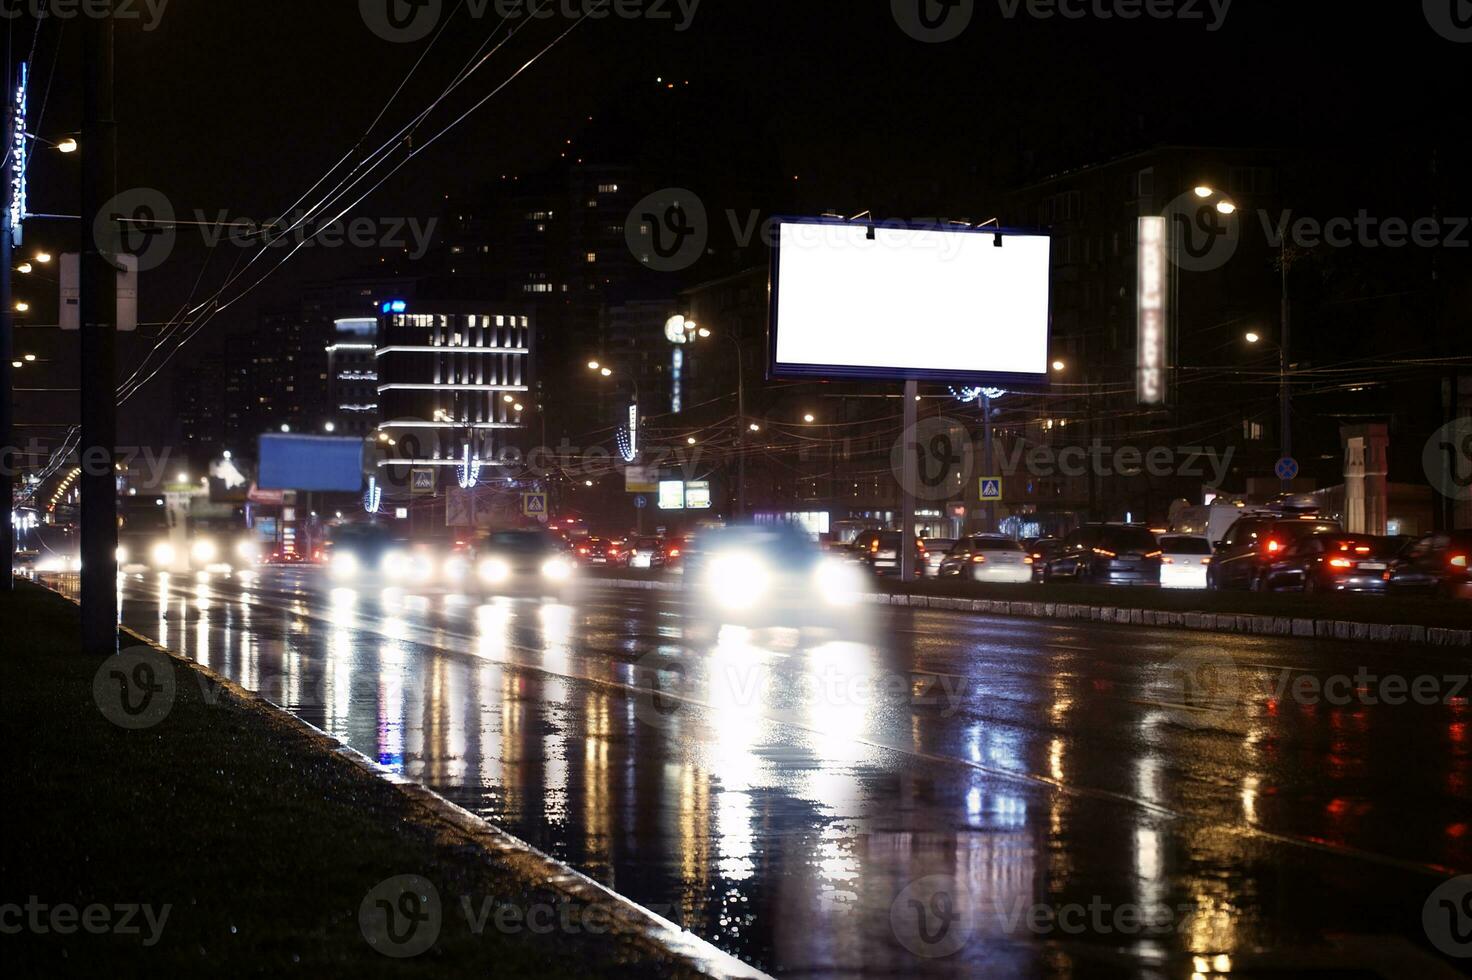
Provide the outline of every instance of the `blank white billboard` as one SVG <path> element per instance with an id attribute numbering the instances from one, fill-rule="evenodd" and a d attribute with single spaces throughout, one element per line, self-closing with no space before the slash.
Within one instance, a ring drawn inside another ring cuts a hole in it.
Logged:
<path id="1" fill-rule="evenodd" d="M 982 230 L 876 226 L 818 219 L 785 219 L 779 223 L 773 260 L 771 365 L 773 375 L 1036 382 L 1046 379 L 1048 368 L 1050 239 L 1044 236 Z"/>

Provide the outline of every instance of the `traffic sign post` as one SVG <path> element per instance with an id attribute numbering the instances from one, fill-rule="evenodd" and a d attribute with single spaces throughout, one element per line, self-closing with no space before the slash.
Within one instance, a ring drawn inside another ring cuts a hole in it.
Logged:
<path id="1" fill-rule="evenodd" d="M 979 482 L 979 497 L 984 502 L 994 502 L 1003 500 L 1003 479 L 999 477 L 982 477 Z"/>
<path id="2" fill-rule="evenodd" d="M 1275 473 L 1282 482 L 1284 491 L 1290 489 L 1289 484 L 1298 477 L 1300 470 L 1299 463 L 1291 457 L 1284 457 L 1278 461 L 1275 467 Z"/>
<path id="3" fill-rule="evenodd" d="M 548 515 L 547 493 L 524 493 L 523 498 L 523 515 L 545 521 Z"/>

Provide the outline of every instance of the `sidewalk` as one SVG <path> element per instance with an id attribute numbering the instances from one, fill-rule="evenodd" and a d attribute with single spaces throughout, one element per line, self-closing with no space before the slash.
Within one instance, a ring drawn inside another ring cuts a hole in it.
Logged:
<path id="1" fill-rule="evenodd" d="M 721 975 L 651 936 L 647 915 L 577 875 L 548 873 L 547 859 L 465 815 L 459 818 L 421 788 L 391 784 L 328 746 L 329 740 L 271 707 L 149 647 L 102 663 L 77 652 L 78 611 L 68 600 L 20 582 L 14 594 L 0 595 L 0 625 L 9 636 L 0 670 L 6 705 L 1 730 L 15 754 L 6 795 L 11 827 L 0 850 L 0 953 L 13 976 L 235 973 L 388 976 L 431 970 L 442 975 L 593 978 Z"/>

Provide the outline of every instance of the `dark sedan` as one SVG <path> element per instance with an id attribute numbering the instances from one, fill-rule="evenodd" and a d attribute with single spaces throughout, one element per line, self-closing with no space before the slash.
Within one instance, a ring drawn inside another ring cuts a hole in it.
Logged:
<path id="1" fill-rule="evenodd" d="M 1162 553 L 1154 536 L 1147 528 L 1130 525 L 1095 524 L 1083 526 L 1071 533 L 1056 556 L 1045 563 L 1044 581 L 1070 581 L 1089 584 L 1159 586 Z"/>
<path id="2" fill-rule="evenodd" d="M 1472 598 L 1472 579 L 1469 575 L 1469 563 L 1472 559 L 1472 531 L 1435 532 L 1420 539 L 1403 551 L 1389 570 L 1389 591 L 1396 594 L 1432 595 L 1448 598 Z"/>
<path id="3" fill-rule="evenodd" d="M 1373 536 L 1317 533 L 1293 540 L 1281 552 L 1279 557 L 1269 563 L 1263 575 L 1267 591 L 1338 592 L 1383 593 L 1387 588 L 1387 572 L 1396 550 L 1394 543 Z"/>

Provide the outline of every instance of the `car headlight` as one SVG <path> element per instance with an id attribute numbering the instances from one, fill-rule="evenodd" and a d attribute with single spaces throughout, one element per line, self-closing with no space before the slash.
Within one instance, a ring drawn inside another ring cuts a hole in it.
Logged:
<path id="1" fill-rule="evenodd" d="M 116 562 L 120 565 L 126 564 L 129 560 L 129 553 L 127 547 L 119 546 L 115 552 L 115 556 Z"/>
<path id="2" fill-rule="evenodd" d="M 339 552 L 333 555 L 330 566 L 330 571 L 334 578 L 345 580 L 355 578 L 359 571 L 359 564 L 356 556 L 349 552 Z"/>
<path id="3" fill-rule="evenodd" d="M 154 565 L 159 566 L 173 566 L 176 560 L 176 552 L 170 544 L 161 542 L 154 546 L 150 556 Z"/>
<path id="4" fill-rule="evenodd" d="M 511 568 L 504 560 L 492 558 L 482 561 L 479 566 L 478 573 L 483 582 L 493 585 L 503 584 L 511 577 Z"/>
<path id="5" fill-rule="evenodd" d="M 385 553 L 382 557 L 380 563 L 380 570 L 385 577 L 392 581 L 400 581 L 408 576 L 410 569 L 409 556 L 401 551 L 393 550 Z"/>
<path id="6" fill-rule="evenodd" d="M 714 557 L 711 562 L 707 585 L 715 601 L 725 608 L 736 610 L 747 609 L 756 604 L 769 589 L 772 577 L 765 565 L 756 555 L 738 552 Z"/>
<path id="7" fill-rule="evenodd" d="M 815 575 L 816 584 L 819 595 L 826 602 L 832 605 L 852 605 L 857 602 L 863 582 L 863 578 L 854 567 L 833 559 L 828 559 L 819 563 Z"/>
<path id="8" fill-rule="evenodd" d="M 214 542 L 206 539 L 195 540 L 191 547 L 191 556 L 194 561 L 204 564 L 214 563 L 218 555 L 218 550 Z"/>
<path id="9" fill-rule="evenodd" d="M 552 558 L 543 563 L 541 570 L 544 577 L 554 581 L 566 581 L 573 575 L 573 565 L 564 558 Z"/>

